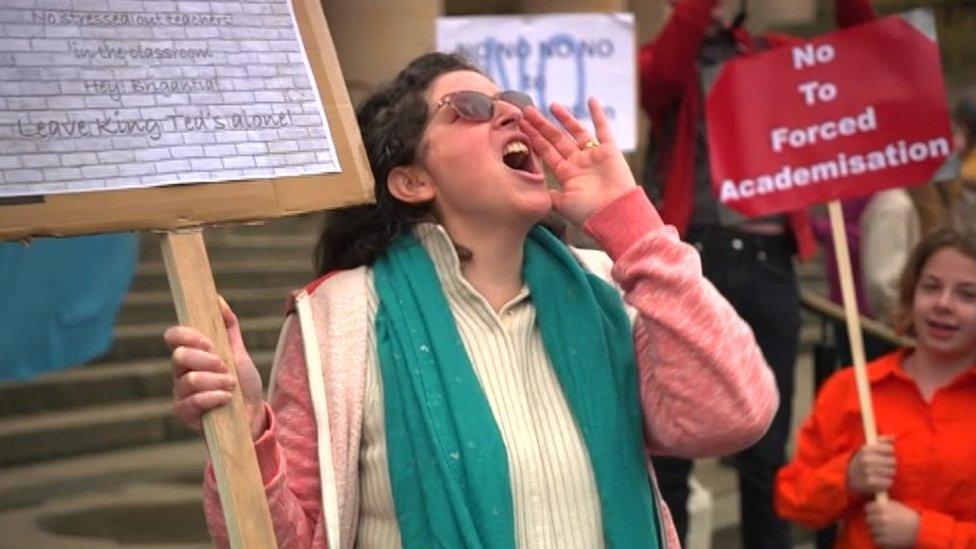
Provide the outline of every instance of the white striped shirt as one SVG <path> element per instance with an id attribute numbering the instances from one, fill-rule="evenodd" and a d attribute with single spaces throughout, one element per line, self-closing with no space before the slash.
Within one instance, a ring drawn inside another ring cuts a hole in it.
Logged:
<path id="1" fill-rule="evenodd" d="M 515 520 L 515 537 L 520 548 L 595 548 L 603 546 L 602 520 L 596 484 L 587 450 L 546 353 L 536 319 L 536 312 L 527 287 L 496 313 L 479 293 L 462 276 L 456 249 L 442 227 L 426 223 L 415 230 L 432 259 L 465 348 L 494 417 L 506 449 Z M 360 454 L 361 509 L 356 547 L 388 549 L 401 546 L 389 477 L 383 411 L 382 382 L 377 361 L 375 334 L 370 329 L 362 446 Z M 372 325 L 379 301 L 373 289 L 369 298 L 369 318 Z"/>

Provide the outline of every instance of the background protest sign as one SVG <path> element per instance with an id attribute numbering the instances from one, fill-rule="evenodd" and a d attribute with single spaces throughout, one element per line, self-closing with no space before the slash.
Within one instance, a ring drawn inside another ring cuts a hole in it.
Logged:
<path id="1" fill-rule="evenodd" d="M 605 108 L 615 140 L 621 149 L 628 151 L 636 149 L 636 129 L 637 125 L 635 60 L 634 17 L 631 13 L 585 13 L 529 16 L 497 16 L 441 17 L 437 23 L 437 50 L 460 53 L 477 63 L 500 88 L 527 92 L 540 107 L 556 101 L 565 105 L 581 120 L 590 121 L 586 101 L 589 96 L 596 97 Z"/>
<path id="2" fill-rule="evenodd" d="M 0 161 L 6 168 L 0 178 L 0 197 L 131 188 L 168 184 L 338 172 L 339 167 L 325 117 L 287 5 L 270 3 L 264 13 L 165 13 L 111 12 L 62 9 L 9 10 L 38 30 L 24 37 L 0 41 L 0 52 L 13 55 L 13 68 L 6 68 L 0 95 L 7 107 L 0 115 Z M 4 23 L 6 37 L 19 23 Z M 219 2 L 215 6 L 227 8 L 237 3 Z"/>
<path id="3" fill-rule="evenodd" d="M 928 182 L 952 151 L 945 93 L 933 20 L 928 12 L 916 11 L 910 17 L 894 16 L 826 35 L 796 46 L 778 48 L 727 63 L 707 96 L 707 120 L 713 190 L 723 203 L 749 216 L 799 209 L 817 203 L 862 195 L 882 189 Z"/>
<path id="4" fill-rule="evenodd" d="M 158 4 L 120 3 L 96 9 L 54 3 L 42 9 L 29 2 L 0 6 L 0 181 L 0 238 L 79 234 L 136 229 L 168 229 L 222 222 L 262 220 L 368 200 L 372 191 L 371 176 L 325 23 L 303 15 L 304 4 L 280 0 L 255 3 L 233 0 Z"/>

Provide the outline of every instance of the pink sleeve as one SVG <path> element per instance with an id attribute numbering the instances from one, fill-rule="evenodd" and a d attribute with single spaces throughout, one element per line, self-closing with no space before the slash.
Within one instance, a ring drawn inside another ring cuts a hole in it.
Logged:
<path id="1" fill-rule="evenodd" d="M 274 369 L 274 390 L 270 397 L 270 405 L 265 405 L 269 427 L 255 442 L 255 449 L 269 505 L 270 514 L 278 545 L 282 548 L 326 547 L 317 454 L 316 427 L 312 409 L 297 317 L 291 314 L 286 320 L 282 330 L 282 347 Z M 205 473 L 204 500 L 208 527 L 212 538 L 218 547 L 230 547 L 212 466 L 209 462 Z"/>
<path id="2" fill-rule="evenodd" d="M 674 227 L 665 226 L 642 190 L 637 188 L 596 212 L 584 225 L 585 231 L 596 240 L 613 259 L 612 276 L 624 291 L 624 300 L 638 311 L 639 319 L 635 328 L 635 342 L 649 451 L 656 453 L 694 458 L 734 452 L 755 442 L 767 429 L 778 406 L 778 396 L 772 375 L 748 325 L 738 316 L 733 308 L 703 276 L 696 249 L 680 241 Z"/>

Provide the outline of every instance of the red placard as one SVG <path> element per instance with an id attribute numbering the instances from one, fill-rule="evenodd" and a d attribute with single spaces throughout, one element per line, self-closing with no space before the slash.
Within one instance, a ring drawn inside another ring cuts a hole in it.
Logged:
<path id="1" fill-rule="evenodd" d="M 838 31 L 795 46 L 776 48 L 760 54 L 736 59 L 726 64 L 707 96 L 706 109 L 713 191 L 722 203 L 748 216 L 757 216 L 801 208 L 834 199 L 854 197 L 887 188 L 926 183 L 951 153 L 952 142 L 937 42 L 898 15 L 862 25 Z"/>

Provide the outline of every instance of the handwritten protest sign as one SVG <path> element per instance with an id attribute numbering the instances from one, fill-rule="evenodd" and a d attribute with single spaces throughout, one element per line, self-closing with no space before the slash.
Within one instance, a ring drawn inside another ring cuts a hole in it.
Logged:
<path id="1" fill-rule="evenodd" d="M 233 375 L 236 369 L 202 235 L 203 225 L 261 220 L 370 201 L 373 180 L 320 1 L 316 0 L 234 0 L 180 1 L 78 0 L 73 2 L 16 0 L 0 2 L 0 240 L 148 229 L 162 231 L 163 255 L 180 323 L 198 329 L 212 341 L 217 354 Z M 277 546 L 238 383 L 229 404 L 204 414 L 203 424 L 230 543 L 232 548 Z M 328 545 L 339 547 L 338 528 L 328 528 Z"/>
<path id="2" fill-rule="evenodd" d="M 0 197 L 143 187 L 176 183 L 216 181 L 335 172 L 340 170 L 326 119 L 287 1 L 244 3 L 233 0 L 214 0 L 206 2 L 183 2 L 181 11 L 135 11 L 125 3 L 102 3 L 98 9 L 72 9 L 71 4 L 46 3 L 47 8 L 35 8 L 33 3 L 16 3 L 2 9 L 0 49 L 0 106 Z"/>
<path id="3" fill-rule="evenodd" d="M 636 94 L 634 24 L 633 15 L 628 13 L 585 13 L 529 16 L 484 16 L 439 18 L 437 24 L 437 50 L 460 53 L 477 63 L 500 88 L 522 91 L 532 96 L 536 104 L 545 106 L 552 102 L 564 103 L 580 120 L 589 121 L 586 103 L 588 96 L 594 96 L 604 105 L 614 137 L 621 149 L 629 151 L 636 149 Z"/>
<path id="4" fill-rule="evenodd" d="M 853 197 L 888 188 L 928 182 L 950 154 L 952 142 L 933 18 L 920 10 L 910 18 L 895 16 L 836 32 L 793 47 L 783 47 L 727 63 L 707 96 L 708 137 L 714 192 L 723 203 L 747 215 L 761 215 L 795 209 L 835 199 Z"/>

